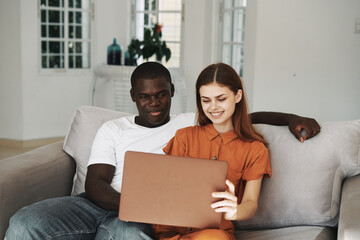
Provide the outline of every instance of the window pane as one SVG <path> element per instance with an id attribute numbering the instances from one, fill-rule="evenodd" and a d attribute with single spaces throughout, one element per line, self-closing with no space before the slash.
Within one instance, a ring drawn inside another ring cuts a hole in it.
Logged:
<path id="1" fill-rule="evenodd" d="M 163 26 L 162 30 L 163 38 L 164 40 L 169 41 L 180 41 L 181 39 L 181 14 L 179 13 L 160 13 L 159 16 L 159 23 L 164 25 Z"/>
<path id="2" fill-rule="evenodd" d="M 69 56 L 69 68 L 75 68 L 75 56 L 71 54 Z"/>
<path id="3" fill-rule="evenodd" d="M 82 27 L 80 26 L 76 26 L 76 38 L 81 39 L 82 37 Z"/>
<path id="4" fill-rule="evenodd" d="M 247 1 L 245 0 L 235 0 L 234 3 L 235 7 L 246 7 Z"/>
<path id="5" fill-rule="evenodd" d="M 47 10 L 41 10 L 41 23 L 46 23 L 47 21 L 46 17 L 47 13 Z"/>
<path id="6" fill-rule="evenodd" d="M 42 25 L 41 28 L 41 36 L 43 37 L 47 37 L 47 29 L 46 25 Z"/>
<path id="7" fill-rule="evenodd" d="M 241 72 L 242 74 L 243 65 L 243 61 L 244 55 L 243 46 L 241 45 L 234 45 L 233 48 L 232 65 L 231 63 L 232 67 L 238 72 L 239 76 Z"/>
<path id="8" fill-rule="evenodd" d="M 63 35 L 63 31 L 61 31 L 63 27 L 64 26 L 54 25 L 53 26 L 49 26 L 49 37 L 59 38 L 60 36 L 62 39 Z"/>
<path id="9" fill-rule="evenodd" d="M 142 9 L 149 10 L 150 8 L 149 3 L 151 2 L 149 0 L 145 0 L 144 3 L 144 8 Z M 141 0 L 137 2 L 142 2 L 142 0 Z"/>
<path id="10" fill-rule="evenodd" d="M 70 8 L 89 8 L 90 4 L 90 0 L 69 0 L 69 2 L 68 3 Z"/>
<path id="11" fill-rule="evenodd" d="M 76 68 L 82 68 L 82 56 L 76 56 Z"/>
<path id="12" fill-rule="evenodd" d="M 235 10 L 234 13 L 234 25 L 233 29 L 234 33 L 233 41 L 238 42 L 243 42 L 244 40 L 244 35 L 245 17 L 245 12 L 242 10 Z"/>
<path id="13" fill-rule="evenodd" d="M 151 0 L 150 3 L 150 8 L 151 6 L 150 10 L 156 10 L 157 9 L 156 6 L 156 0 Z"/>
<path id="14" fill-rule="evenodd" d="M 42 56 L 42 68 L 47 68 L 47 57 L 46 56 Z"/>
<path id="15" fill-rule="evenodd" d="M 181 11 L 182 5 L 182 1 L 180 0 L 174 0 L 172 1 L 159 1 L 159 10 L 162 11 L 166 11 L 170 10 L 177 11 Z"/>
<path id="16" fill-rule="evenodd" d="M 223 13 L 223 23 L 222 28 L 223 32 L 222 41 L 225 42 L 230 42 L 231 38 L 231 34 L 232 28 L 231 29 L 232 24 L 231 17 L 231 11 L 227 11 Z"/>
<path id="17" fill-rule="evenodd" d="M 49 68 L 61 68 L 65 67 L 63 65 L 64 59 L 63 61 L 63 56 L 57 55 L 53 55 L 55 56 L 49 56 Z"/>
<path id="18" fill-rule="evenodd" d="M 69 31 L 68 35 L 69 33 L 69 38 L 75 38 L 75 33 L 74 29 L 76 29 L 72 26 L 69 26 Z"/>
<path id="19" fill-rule="evenodd" d="M 75 12 L 69 11 L 68 18 L 69 23 L 74 23 L 74 16 Z"/>
<path id="20" fill-rule="evenodd" d="M 48 0 L 48 6 L 59 7 L 60 7 L 60 0 Z"/>
<path id="21" fill-rule="evenodd" d="M 69 42 L 68 45 L 68 51 L 70 54 L 75 52 L 75 42 Z"/>
<path id="22" fill-rule="evenodd" d="M 231 55 L 230 51 L 231 49 L 229 44 L 224 44 L 222 47 L 222 62 L 226 63 L 227 64 L 231 65 Z"/>
<path id="23" fill-rule="evenodd" d="M 42 41 L 41 44 L 42 53 L 47 53 L 47 42 L 46 41 Z"/>
<path id="24" fill-rule="evenodd" d="M 75 12 L 76 18 L 75 19 L 76 21 L 75 22 L 79 24 L 83 23 L 82 22 L 82 13 L 80 12 Z"/>
<path id="25" fill-rule="evenodd" d="M 150 21 L 149 18 L 149 14 L 144 14 L 144 18 L 143 21 L 144 25 L 149 25 Z"/>
<path id="26" fill-rule="evenodd" d="M 76 53 L 82 53 L 82 43 L 81 42 L 77 42 L 76 44 L 76 48 L 74 49 L 76 49 Z"/>
<path id="27" fill-rule="evenodd" d="M 62 53 L 63 55 L 64 51 L 64 43 L 62 42 L 49 41 L 49 53 L 56 53 L 58 54 Z"/>
<path id="28" fill-rule="evenodd" d="M 49 17 L 49 22 L 55 23 L 59 23 L 60 21 L 60 11 L 56 11 L 50 10 L 48 11 Z"/>
<path id="29" fill-rule="evenodd" d="M 150 27 L 156 24 L 157 23 L 157 19 L 155 14 L 150 14 L 146 13 L 142 15 L 144 16 L 143 22 L 144 26 L 149 27 Z"/>

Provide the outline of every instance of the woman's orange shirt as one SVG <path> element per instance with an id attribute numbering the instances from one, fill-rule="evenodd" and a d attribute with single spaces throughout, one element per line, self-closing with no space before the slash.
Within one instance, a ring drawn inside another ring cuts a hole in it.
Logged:
<path id="1" fill-rule="evenodd" d="M 268 149 L 260 141 L 248 142 L 241 140 L 237 137 L 234 131 L 219 134 L 214 128 L 212 124 L 204 126 L 194 126 L 178 130 L 175 135 L 163 149 L 165 153 L 170 155 L 219 160 L 228 162 L 228 170 L 227 177 L 235 186 L 235 193 L 238 198 L 238 205 L 241 201 L 245 187 L 246 181 L 258 179 L 262 177 L 267 177 L 271 176 L 271 169 Z M 201 229 L 190 229 L 186 228 L 160 225 L 154 225 L 155 235 L 159 236 L 171 232 L 178 232 L 182 235 L 191 233 Z M 222 219 L 221 225 L 220 229 L 225 230 L 228 234 L 233 235 L 233 226 L 230 220 Z"/>

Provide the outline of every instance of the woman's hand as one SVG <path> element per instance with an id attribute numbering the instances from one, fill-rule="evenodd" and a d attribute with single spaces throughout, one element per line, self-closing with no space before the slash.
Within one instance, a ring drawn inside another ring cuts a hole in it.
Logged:
<path id="1" fill-rule="evenodd" d="M 237 218 L 237 213 L 238 209 L 237 198 L 235 195 L 235 187 L 233 183 L 228 180 L 226 180 L 226 184 L 228 187 L 228 191 L 222 192 L 214 192 L 213 191 L 212 196 L 216 198 L 220 198 L 224 199 L 211 204 L 211 207 L 215 209 L 216 212 L 223 212 L 224 214 L 224 218 L 228 220 L 236 220 Z"/>

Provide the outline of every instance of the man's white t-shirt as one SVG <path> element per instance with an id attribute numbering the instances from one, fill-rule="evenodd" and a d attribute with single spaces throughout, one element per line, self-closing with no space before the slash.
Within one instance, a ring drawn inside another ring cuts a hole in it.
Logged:
<path id="1" fill-rule="evenodd" d="M 108 164 L 116 167 L 115 173 L 111 185 L 116 191 L 121 192 L 122 179 L 123 173 L 124 155 L 126 151 L 136 151 L 165 154 L 162 149 L 175 134 L 178 129 L 195 125 L 195 113 L 185 113 L 171 118 L 169 122 L 161 126 L 154 128 L 149 128 L 138 125 L 135 122 L 135 116 L 129 116 L 105 122 L 99 129 L 94 140 L 88 165 L 97 164 Z"/>

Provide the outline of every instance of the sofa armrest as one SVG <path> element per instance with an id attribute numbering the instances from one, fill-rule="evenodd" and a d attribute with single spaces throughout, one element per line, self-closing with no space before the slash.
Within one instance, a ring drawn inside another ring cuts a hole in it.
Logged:
<path id="1" fill-rule="evenodd" d="M 11 216 L 19 209 L 25 206 L 44 199 L 61 196 L 70 195 L 72 187 L 73 178 L 75 171 L 75 161 L 62 150 L 63 142 L 61 141 L 44 146 L 23 154 L 0 160 L 1 167 L 0 170 L 0 239 L 3 239 Z"/>
<path id="2" fill-rule="evenodd" d="M 340 210 L 338 232 L 338 240 L 351 240 L 360 239 L 360 175 L 349 178 L 345 181 L 342 188 L 342 194 Z"/>

